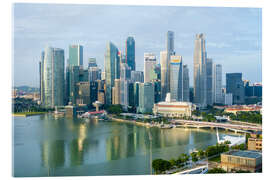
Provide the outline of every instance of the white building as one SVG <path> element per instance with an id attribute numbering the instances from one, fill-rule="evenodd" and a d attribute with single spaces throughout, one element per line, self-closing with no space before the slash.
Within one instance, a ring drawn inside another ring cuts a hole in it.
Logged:
<path id="1" fill-rule="evenodd" d="M 154 69 L 156 65 L 156 58 L 155 54 L 151 53 L 144 53 L 144 82 L 147 83 L 145 82 L 149 82 L 151 81 L 150 74 L 151 71 L 150 70 Z"/>
<path id="2" fill-rule="evenodd" d="M 224 97 L 224 104 L 227 105 L 231 106 L 233 103 L 233 97 L 232 93 L 226 93 Z"/>
<path id="3" fill-rule="evenodd" d="M 156 115 L 160 114 L 161 115 L 167 117 L 182 117 L 186 116 L 190 117 L 192 114 L 193 107 L 192 104 L 193 103 L 187 102 L 171 101 L 170 93 L 167 93 L 166 99 L 165 101 L 154 104 L 153 113 Z"/>

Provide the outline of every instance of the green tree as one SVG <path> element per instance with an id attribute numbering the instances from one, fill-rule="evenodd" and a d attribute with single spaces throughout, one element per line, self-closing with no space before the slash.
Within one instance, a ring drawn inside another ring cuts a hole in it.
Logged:
<path id="1" fill-rule="evenodd" d="M 222 173 L 226 173 L 226 171 L 221 168 L 214 168 L 210 170 L 207 172 L 210 174 Z"/>
<path id="2" fill-rule="evenodd" d="M 170 169 L 172 167 L 170 162 L 162 159 L 155 159 L 154 161 L 153 159 L 152 166 L 153 168 L 156 173 L 159 174 L 165 171 Z"/>
<path id="3" fill-rule="evenodd" d="M 192 152 L 190 155 L 192 159 L 193 163 L 194 162 L 198 161 L 198 154 L 196 152 Z"/>

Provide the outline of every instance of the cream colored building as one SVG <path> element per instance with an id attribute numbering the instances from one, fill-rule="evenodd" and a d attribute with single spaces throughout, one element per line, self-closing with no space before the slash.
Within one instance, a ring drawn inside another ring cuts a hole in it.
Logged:
<path id="1" fill-rule="evenodd" d="M 191 117 L 192 112 L 193 108 L 192 103 L 188 102 L 181 102 L 171 101 L 170 94 L 171 93 L 167 93 L 166 99 L 165 102 L 160 102 L 156 104 L 154 104 L 153 112 L 155 115 L 159 114 L 166 117 L 182 117 L 186 116 Z"/>

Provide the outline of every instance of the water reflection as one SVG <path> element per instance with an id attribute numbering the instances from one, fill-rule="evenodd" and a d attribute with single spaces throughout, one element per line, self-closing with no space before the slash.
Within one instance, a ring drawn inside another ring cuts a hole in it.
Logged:
<path id="1" fill-rule="evenodd" d="M 49 114 L 41 116 L 28 117 L 23 120 L 15 118 L 14 123 L 15 127 L 24 126 L 23 132 L 18 128 L 14 129 L 15 144 L 19 142 L 23 144 L 15 147 L 14 155 L 15 159 L 15 176 L 27 176 L 82 175 L 94 175 L 127 174 L 151 174 L 151 163 L 152 159 L 160 158 L 167 159 L 175 158 L 182 153 L 186 153 L 192 149 L 202 149 L 208 146 L 216 143 L 216 136 L 215 131 L 179 128 L 171 129 L 147 128 L 130 124 L 92 120 L 88 122 L 78 119 L 70 119 L 60 118 L 56 119 Z M 33 171 L 33 167 L 39 171 Z"/>

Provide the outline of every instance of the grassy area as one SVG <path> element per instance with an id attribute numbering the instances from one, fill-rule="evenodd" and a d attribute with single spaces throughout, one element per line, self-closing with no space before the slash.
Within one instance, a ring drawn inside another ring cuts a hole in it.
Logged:
<path id="1" fill-rule="evenodd" d="M 48 112 L 13 112 L 13 115 L 16 116 L 25 116 L 38 115 L 43 114 Z"/>
<path id="2" fill-rule="evenodd" d="M 221 158 L 220 155 L 209 159 L 207 160 L 212 161 L 219 163 L 221 162 Z"/>

